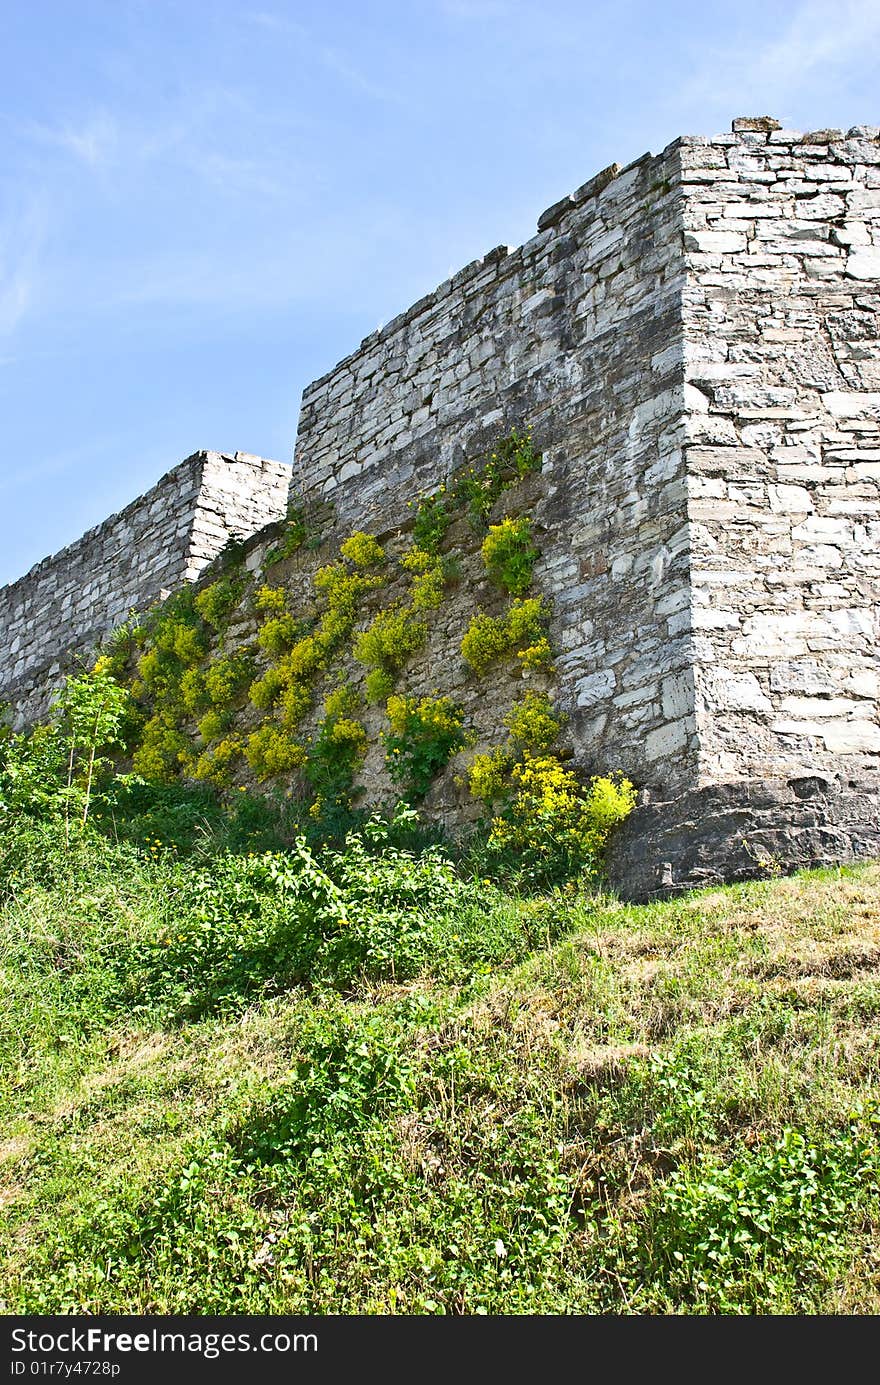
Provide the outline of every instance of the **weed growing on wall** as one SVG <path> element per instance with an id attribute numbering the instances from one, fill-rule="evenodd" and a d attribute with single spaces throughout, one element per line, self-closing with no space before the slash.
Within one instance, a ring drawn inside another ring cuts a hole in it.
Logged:
<path id="1" fill-rule="evenodd" d="M 515 597 L 522 597 L 531 585 L 534 564 L 539 554 L 531 539 L 531 522 L 526 516 L 518 519 L 506 518 L 499 524 L 490 526 L 488 534 L 482 545 L 481 553 L 486 570 L 490 578 L 495 584 Z"/>
<path id="2" fill-rule="evenodd" d="M 416 546 L 409 550 L 400 560 L 401 567 L 411 575 L 411 598 L 413 610 L 420 611 L 436 609 L 441 605 L 447 573 L 448 564 L 437 554 Z"/>
<path id="3" fill-rule="evenodd" d="M 341 822 L 357 800 L 357 778 L 368 751 L 368 738 L 353 677 L 369 703 L 386 709 L 385 766 L 390 784 L 413 800 L 423 797 L 451 759 L 471 738 L 460 705 L 438 691 L 428 698 L 395 691 L 408 665 L 426 647 L 432 618 L 457 570 L 456 554 L 443 551 L 453 520 L 464 515 L 483 535 L 480 552 L 488 576 L 512 598 L 503 615 L 475 612 L 460 642 L 465 665 L 480 678 L 502 663 L 527 673 L 550 674 L 554 660 L 548 637 L 549 609 L 543 597 L 527 595 L 538 553 L 528 515 L 489 520 L 500 495 L 542 465 L 528 433 L 513 429 L 485 459 L 463 468 L 434 493 L 417 501 L 412 545 L 393 564 L 376 537 L 360 529 L 340 541 L 337 560 L 324 563 L 312 576 L 313 599 L 296 611 L 286 587 L 257 578 L 248 597 L 240 553 L 195 595 L 187 589 L 152 612 L 118 646 L 138 662 L 132 690 L 143 717 L 133 741 L 133 768 L 146 778 L 166 782 L 181 774 L 230 790 L 244 767 L 262 784 L 286 776 L 313 820 Z M 629 791 L 621 780 L 583 789 L 553 749 L 562 723 L 545 693 L 529 690 L 507 716 L 508 742 L 475 757 L 466 777 L 472 795 L 485 805 L 491 850 L 526 863 L 534 876 L 589 866 L 601 853 L 603 811 L 620 816 Z M 257 628 L 252 644 L 224 650 L 227 627 L 243 605 Z M 375 608 L 377 594 L 396 573 L 409 577 L 409 596 Z M 330 681 L 322 714 L 313 720 L 322 684 Z M 303 539 L 296 516 L 289 531 Z M 124 654 L 114 653 L 114 669 L 124 664 Z M 364 605 L 374 607 L 364 625 Z"/>
<path id="4" fill-rule="evenodd" d="M 479 530 L 486 527 L 491 510 L 503 493 L 532 473 L 540 470 L 544 458 L 534 447 L 530 430 L 521 431 L 514 427 L 482 461 L 465 466 L 434 492 L 413 503 L 416 511 L 413 532 L 416 545 L 431 553 L 438 553 L 449 528 L 459 511 L 465 513 L 473 526 Z"/>
<path id="5" fill-rule="evenodd" d="M 412 610 L 400 604 L 379 612 L 371 624 L 357 639 L 354 649 L 354 657 L 369 669 L 378 670 L 386 677 L 383 686 L 393 685 L 394 681 L 412 655 L 422 647 L 427 639 L 428 627 L 424 620 L 416 616 Z"/>
<path id="6" fill-rule="evenodd" d="M 531 671 L 549 670 L 552 666 L 552 652 L 546 632 L 550 614 L 542 598 L 514 599 L 505 617 L 492 617 L 482 611 L 474 616 L 462 640 L 461 653 L 466 663 L 478 674 L 485 674 L 492 665 L 500 660 L 516 657 L 524 668 Z"/>
<path id="7" fill-rule="evenodd" d="M 447 697 L 413 697 L 391 696 L 386 708 L 391 730 L 384 735 L 386 750 L 386 766 L 393 782 L 399 785 L 405 797 L 416 800 L 424 797 L 438 773 L 466 740 L 463 709 Z"/>
<path id="8" fill-rule="evenodd" d="M 273 566 L 296 553 L 306 540 L 308 536 L 308 530 L 302 509 L 297 506 L 292 506 L 288 511 L 282 536 L 279 542 L 268 551 L 264 560 L 264 570 Z"/>

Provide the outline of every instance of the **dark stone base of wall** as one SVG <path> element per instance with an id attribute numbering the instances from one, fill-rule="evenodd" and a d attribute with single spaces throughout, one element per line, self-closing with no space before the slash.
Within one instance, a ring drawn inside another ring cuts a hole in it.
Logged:
<path id="1" fill-rule="evenodd" d="M 787 780 L 756 780 L 695 789 L 669 801 L 649 801 L 639 806 L 617 832 L 609 852 L 608 871 L 611 884 L 624 900 L 639 902 L 680 893 L 690 889 L 880 856 L 880 774 L 867 774 L 856 780 L 815 775 Z"/>

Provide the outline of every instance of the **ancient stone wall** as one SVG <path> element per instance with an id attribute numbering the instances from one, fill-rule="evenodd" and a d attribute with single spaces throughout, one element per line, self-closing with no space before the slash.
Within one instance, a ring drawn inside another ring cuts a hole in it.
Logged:
<path id="1" fill-rule="evenodd" d="M 873 128 L 810 134 L 746 127 L 683 150 L 686 286 L 682 315 L 687 365 L 687 469 L 692 541 L 692 589 L 700 783 L 737 779 L 876 771 L 880 762 L 880 727 L 878 723 L 880 612 L 880 144 Z"/>
<path id="2" fill-rule="evenodd" d="M 123 622 L 131 609 L 141 610 L 184 581 L 192 581 L 233 536 L 243 538 L 286 512 L 291 472 L 290 466 L 239 452 L 232 456 L 202 451 L 192 455 L 164 476 L 149 492 L 63 550 L 35 566 L 26 576 L 0 590 L 0 699 L 12 703 L 19 724 L 41 713 L 63 670 L 77 654 L 93 649 L 101 637 Z"/>
<path id="3" fill-rule="evenodd" d="M 360 349 L 304 392 L 294 468 L 349 521 L 381 532 L 400 522 L 407 499 L 431 488 L 513 425 L 529 426 L 544 457 L 543 485 L 533 513 L 543 556 L 536 583 L 553 601 L 561 704 L 568 713 L 578 760 L 588 770 L 625 766 L 644 783 L 687 783 L 696 752 L 688 611 L 689 592 L 680 318 L 684 282 L 678 142 L 658 157 L 647 155 L 625 169 L 609 169 L 542 215 L 537 236 L 515 252 L 500 246 L 363 342 Z"/>

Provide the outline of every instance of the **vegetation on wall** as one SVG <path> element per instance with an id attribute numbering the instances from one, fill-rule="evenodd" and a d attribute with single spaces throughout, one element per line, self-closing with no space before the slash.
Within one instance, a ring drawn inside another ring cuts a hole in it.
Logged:
<path id="1" fill-rule="evenodd" d="M 182 776 L 233 794 L 252 784 L 281 787 L 307 817 L 340 833 L 356 809 L 361 771 L 374 744 L 373 776 L 384 763 L 387 805 L 400 795 L 415 802 L 426 798 L 453 759 L 460 779 L 466 749 L 480 738 L 457 701 L 438 688 L 429 696 L 406 687 L 412 671 L 422 667 L 439 621 L 445 648 L 457 639 L 442 611 L 449 589 L 459 582 L 463 561 L 486 573 L 489 609 L 476 609 L 458 638 L 464 667 L 473 679 L 526 676 L 551 685 L 553 669 L 548 600 L 530 592 L 539 548 L 518 486 L 542 464 L 529 432 L 513 429 L 480 461 L 467 464 L 433 492 L 416 500 L 409 542 L 388 544 L 362 529 L 341 538 L 333 550 L 299 508 L 291 510 L 281 535 L 256 574 L 245 568 L 243 548 L 230 549 L 202 587 L 179 592 L 112 639 L 99 667 L 132 690 L 127 739 L 133 772 L 150 782 L 170 784 Z M 553 744 L 562 723 L 553 713 L 548 692 L 533 689 L 513 708 L 509 747 L 477 755 L 466 776 L 472 796 L 485 805 L 488 847 L 512 860 L 517 852 L 530 874 L 583 868 L 598 860 L 602 847 L 596 786 L 582 787 Z M 524 846 L 530 814 L 542 844 L 531 857 Z M 618 783 L 621 815 L 630 801 L 630 790 Z M 300 549 L 323 548 L 313 567 Z M 494 509 L 507 493 L 507 514 Z"/>

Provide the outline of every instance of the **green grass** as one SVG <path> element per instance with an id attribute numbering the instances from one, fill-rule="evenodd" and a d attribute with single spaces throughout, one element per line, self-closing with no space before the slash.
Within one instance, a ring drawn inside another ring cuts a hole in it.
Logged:
<path id="1" fill-rule="evenodd" d="M 722 889 L 637 908 L 573 887 L 525 898 L 460 874 L 435 847 L 410 854 L 379 836 L 313 855 L 211 844 L 189 856 L 161 844 L 78 835 L 68 853 L 56 828 L 20 823 L 0 829 L 0 1058 L 0 1308 L 7 1312 L 293 1313 L 875 1313 L 880 1311 L 880 1131 L 875 1105 L 880 1054 L 880 866 L 868 865 Z"/>

